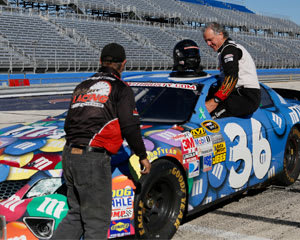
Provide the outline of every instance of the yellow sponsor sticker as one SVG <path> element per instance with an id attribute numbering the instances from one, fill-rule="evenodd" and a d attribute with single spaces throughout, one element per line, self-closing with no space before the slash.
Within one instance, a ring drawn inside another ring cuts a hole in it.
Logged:
<path id="1" fill-rule="evenodd" d="M 218 133 L 220 130 L 220 126 L 215 121 L 211 120 L 207 120 L 201 123 L 201 124 L 205 129 L 206 130 L 213 133 Z"/>
<path id="2" fill-rule="evenodd" d="M 217 154 L 214 158 L 213 156 L 213 165 L 216 164 L 221 163 L 219 162 L 224 162 L 226 159 L 226 153 L 223 153 L 218 155 Z"/>
<path id="3" fill-rule="evenodd" d="M 194 138 L 197 138 L 202 137 L 207 135 L 207 134 L 204 128 L 202 127 L 199 128 L 191 130 L 191 132 Z"/>
<path id="4" fill-rule="evenodd" d="M 214 155 L 218 155 L 224 153 L 226 153 L 226 146 L 225 142 L 219 142 L 221 143 L 217 143 L 213 145 Z"/>

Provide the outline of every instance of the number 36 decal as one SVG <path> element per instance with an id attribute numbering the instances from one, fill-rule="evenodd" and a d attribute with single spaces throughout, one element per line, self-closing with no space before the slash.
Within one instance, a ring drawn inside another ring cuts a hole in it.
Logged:
<path id="1" fill-rule="evenodd" d="M 229 123 L 225 126 L 224 131 L 232 143 L 236 138 L 239 139 L 238 144 L 230 148 L 230 162 L 244 161 L 244 167 L 242 171 L 237 172 L 232 165 L 230 170 L 229 181 L 231 188 L 240 188 L 246 184 L 251 174 L 252 166 L 255 175 L 258 179 L 262 179 L 267 173 L 270 166 L 271 160 L 271 150 L 270 145 L 267 139 L 263 137 L 262 130 L 262 126 L 260 122 L 254 119 L 251 119 L 252 133 L 252 149 L 250 150 L 247 146 L 247 135 L 242 127 L 235 123 Z"/>

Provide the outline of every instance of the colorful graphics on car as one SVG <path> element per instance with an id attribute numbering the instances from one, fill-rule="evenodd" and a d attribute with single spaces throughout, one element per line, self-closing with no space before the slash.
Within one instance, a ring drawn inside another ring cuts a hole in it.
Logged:
<path id="1" fill-rule="evenodd" d="M 152 142 L 151 146 L 154 145 L 148 152 L 148 160 L 155 161 L 168 155 L 176 159 L 175 155 L 182 155 L 182 160 L 177 158 L 183 165 L 186 170 L 187 177 L 189 185 L 189 209 L 193 209 L 198 206 L 206 204 L 218 198 L 224 197 L 232 193 L 243 189 L 248 186 L 257 184 L 275 175 L 275 171 L 280 171 L 280 166 L 275 160 L 277 156 L 271 157 L 276 151 L 276 144 L 271 145 L 268 139 L 282 138 L 283 129 L 279 129 L 273 132 L 267 130 L 273 128 L 280 120 L 274 117 L 271 121 L 263 124 L 254 118 L 249 119 L 237 122 L 222 122 L 218 123 L 212 120 L 205 120 L 201 125 L 196 128 L 191 129 L 189 125 L 182 125 L 180 131 L 170 128 L 157 131 L 153 128 L 148 128 L 145 132 L 148 141 Z M 139 178 L 140 167 L 137 156 L 133 155 L 130 159 L 133 175 Z M 175 146 L 176 152 L 168 150 Z"/>
<path id="2" fill-rule="evenodd" d="M 261 119 L 259 114 L 247 119 L 227 121 L 221 120 L 217 122 L 200 116 L 206 120 L 200 124 L 188 123 L 182 125 L 166 126 L 145 125 L 141 127 L 148 158 L 152 162 L 165 158 L 171 158 L 179 164 L 186 173 L 189 199 L 188 207 L 191 211 L 200 206 L 204 205 L 250 186 L 260 183 L 273 176 L 282 169 L 282 162 L 277 160 L 282 158 L 284 153 L 277 150 L 283 148 L 279 145 L 286 136 L 287 129 L 286 124 L 287 120 L 280 113 L 268 111 L 267 118 Z M 23 194 L 39 180 L 49 177 L 62 177 L 61 157 L 64 144 L 65 144 L 62 116 L 26 125 L 18 125 L 0 130 L 0 182 L 33 178 L 24 186 L 21 191 L 0 202 L 0 209 L 8 218 L 8 236 L 17 237 L 22 228 L 22 234 L 30 239 L 36 239 L 29 230 L 24 230 L 26 226 L 22 222 L 22 216 L 49 218 L 55 219 L 55 228 L 66 214 L 68 209 L 66 197 L 60 194 L 48 194 L 44 196 L 37 195 L 33 197 L 23 198 Z M 112 157 L 112 208 L 111 223 L 108 234 L 110 238 L 134 234 L 134 205 L 135 185 L 131 175 L 137 182 L 141 176 L 139 160 L 124 142 L 118 154 Z M 291 121 L 296 123 L 300 117 L 298 108 L 291 106 L 289 114 Z M 128 167 L 128 157 L 130 163 Z"/>

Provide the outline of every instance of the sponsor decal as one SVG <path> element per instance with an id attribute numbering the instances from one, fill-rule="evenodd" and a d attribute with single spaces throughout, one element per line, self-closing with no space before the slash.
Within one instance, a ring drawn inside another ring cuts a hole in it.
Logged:
<path id="1" fill-rule="evenodd" d="M 182 132 L 184 133 L 180 133 L 172 137 L 172 139 L 177 140 L 181 140 L 185 138 L 190 136 L 190 132 Z"/>
<path id="2" fill-rule="evenodd" d="M 195 152 L 191 152 L 193 153 L 190 153 L 183 155 L 183 162 L 184 164 L 187 163 L 197 160 L 198 160 L 198 157 L 196 153 Z"/>
<path id="3" fill-rule="evenodd" d="M 145 230 L 143 224 L 143 213 L 145 210 L 144 205 L 141 199 L 138 204 L 137 220 L 139 235 L 142 236 L 145 234 Z"/>
<path id="4" fill-rule="evenodd" d="M 191 133 L 187 132 L 186 137 L 181 140 L 181 148 L 183 156 L 185 154 L 194 153 L 192 152 L 197 152 L 198 150 L 195 144 L 194 139 Z"/>
<path id="5" fill-rule="evenodd" d="M 149 161 L 152 161 L 156 159 L 162 155 L 176 155 L 177 153 L 176 149 L 172 149 L 157 147 L 159 148 L 155 148 L 157 149 L 151 152 L 147 152 L 148 156 L 147 157 Z"/>
<path id="6" fill-rule="evenodd" d="M 213 161 L 212 156 L 211 154 L 207 154 L 209 155 L 205 155 L 202 157 L 203 161 L 203 172 L 206 172 L 211 170 L 212 168 L 212 159 Z"/>
<path id="7" fill-rule="evenodd" d="M 131 196 L 127 197 L 116 197 L 112 199 L 112 209 L 120 209 L 133 208 L 133 197 Z"/>
<path id="8" fill-rule="evenodd" d="M 133 190 L 134 189 L 130 188 L 126 187 L 128 188 L 120 189 L 112 190 L 112 195 L 113 199 L 115 197 L 124 197 L 133 196 L 134 194 Z"/>
<path id="9" fill-rule="evenodd" d="M 191 84 L 187 84 L 171 83 L 162 83 L 144 82 L 128 82 L 128 85 L 132 87 L 132 86 L 141 87 L 156 87 L 171 88 L 175 88 L 191 90 L 197 90 L 197 89 L 196 85 Z"/>
<path id="10" fill-rule="evenodd" d="M 218 143 L 223 142 L 225 141 L 223 135 L 219 133 L 220 134 L 216 134 L 210 135 L 213 145 L 214 144 Z"/>
<path id="11" fill-rule="evenodd" d="M 175 228 L 178 229 L 180 225 L 181 219 L 182 221 L 183 216 L 186 206 L 186 186 L 183 175 L 182 175 L 180 170 L 175 167 L 171 170 L 171 174 L 175 176 L 179 182 L 181 191 L 183 192 L 180 205 L 180 210 L 176 220 L 174 224 Z"/>
<path id="12" fill-rule="evenodd" d="M 191 132 L 194 138 L 197 138 L 202 137 L 207 135 L 207 134 L 204 128 L 202 127 L 199 128 L 191 130 Z"/>
<path id="13" fill-rule="evenodd" d="M 111 215 L 111 220 L 126 219 L 128 218 L 129 219 L 133 217 L 133 209 L 122 209 L 120 210 L 112 210 Z"/>
<path id="14" fill-rule="evenodd" d="M 197 148 L 198 154 L 198 156 L 209 155 L 207 154 L 212 154 L 213 150 L 213 146 L 212 144 L 211 137 L 209 136 L 204 136 L 206 137 L 201 137 L 194 140 Z"/>
<path id="15" fill-rule="evenodd" d="M 183 177 L 180 170 L 175 167 L 171 170 L 170 170 L 172 175 L 174 175 L 176 177 L 180 184 L 181 191 L 184 193 L 186 193 L 186 185 Z"/>
<path id="16" fill-rule="evenodd" d="M 200 172 L 199 160 L 197 160 L 195 161 L 189 162 L 188 175 L 189 178 L 193 178 L 194 177 L 199 176 Z"/>
<path id="17" fill-rule="evenodd" d="M 220 127 L 215 121 L 209 120 L 207 120 L 201 123 L 201 125 L 208 131 L 214 133 L 218 133 L 220 131 Z"/>
<path id="18" fill-rule="evenodd" d="M 180 225 L 181 219 L 182 221 L 183 216 L 186 206 L 186 198 L 185 196 L 181 198 L 180 209 L 179 213 L 176 220 L 174 224 L 175 228 L 178 229 Z"/>
<path id="19" fill-rule="evenodd" d="M 111 222 L 110 229 L 110 237 L 119 237 L 123 236 L 130 235 L 130 227 L 131 229 L 130 220 L 128 219 L 125 219 L 121 220 L 115 220 Z"/>
<path id="20" fill-rule="evenodd" d="M 213 147 L 214 151 L 214 155 L 218 155 L 224 153 L 226 153 L 226 146 L 225 142 L 221 142 L 221 143 L 214 144 Z"/>
<path id="21" fill-rule="evenodd" d="M 204 119 L 205 121 L 206 118 L 205 111 L 201 106 L 199 109 L 199 117 L 200 119 Z"/>
<path id="22" fill-rule="evenodd" d="M 213 157 L 213 165 L 217 164 L 221 162 L 224 162 L 226 159 L 226 151 L 225 153 L 219 154 Z"/>
<path id="23" fill-rule="evenodd" d="M 89 102 L 102 103 L 102 104 L 107 102 L 109 94 L 110 94 L 111 90 L 111 86 L 109 82 L 103 81 L 101 81 L 96 83 L 92 86 L 90 88 L 86 94 L 79 94 L 73 97 L 72 103 L 73 105 L 77 103 L 85 103 Z"/>
<path id="24" fill-rule="evenodd" d="M 234 55 L 232 54 L 228 54 L 224 56 L 224 63 L 228 63 L 227 62 L 233 61 L 233 59 Z"/>

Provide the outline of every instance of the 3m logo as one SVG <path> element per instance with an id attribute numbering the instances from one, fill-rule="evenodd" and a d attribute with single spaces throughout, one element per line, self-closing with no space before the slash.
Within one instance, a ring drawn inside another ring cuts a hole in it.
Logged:
<path id="1" fill-rule="evenodd" d="M 188 137 L 190 138 L 186 138 L 182 140 L 182 153 L 185 154 L 193 152 L 196 152 L 197 151 L 194 140 L 192 137 Z"/>
<path id="2" fill-rule="evenodd" d="M 37 210 L 38 211 L 44 213 L 45 213 L 48 215 L 50 215 L 56 218 L 60 218 L 60 216 L 64 208 L 65 204 L 65 202 L 61 201 L 56 200 L 58 199 L 54 199 L 47 197 L 45 197 L 45 199 L 42 204 L 41 204 Z"/>
<path id="3" fill-rule="evenodd" d="M 52 162 L 46 158 L 44 157 L 42 157 L 34 161 L 34 166 L 32 166 L 38 169 L 41 170 L 52 164 Z"/>
<path id="4" fill-rule="evenodd" d="M 19 196 L 15 195 L 12 196 L 8 199 L 2 202 L 0 202 L 0 205 L 2 205 L 6 208 L 13 212 L 14 212 L 15 208 L 19 205 L 23 203 L 26 200 L 21 200 Z"/>

